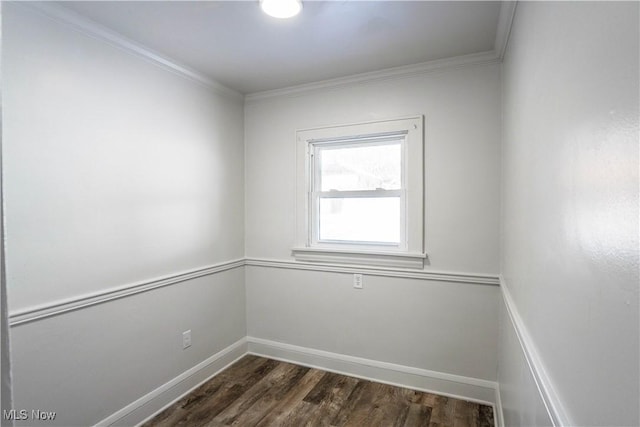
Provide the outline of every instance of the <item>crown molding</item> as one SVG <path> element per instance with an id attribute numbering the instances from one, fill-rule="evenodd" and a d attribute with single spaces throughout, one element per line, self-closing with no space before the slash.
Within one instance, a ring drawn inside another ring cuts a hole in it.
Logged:
<path id="1" fill-rule="evenodd" d="M 14 2 L 24 7 L 39 12 L 43 15 L 57 22 L 64 24 L 85 35 L 92 37 L 147 61 L 161 68 L 202 85 L 218 94 L 240 100 L 244 99 L 242 94 L 221 84 L 199 72 L 184 65 L 147 47 L 84 16 L 56 3 L 50 2 Z"/>
<path id="2" fill-rule="evenodd" d="M 40 1 L 28 2 L 13 2 L 22 6 L 39 12 L 53 20 L 65 24 L 86 35 L 95 38 L 148 61 L 161 68 L 200 84 L 221 95 L 248 102 L 252 102 L 267 99 L 299 95 L 320 90 L 333 89 L 371 82 L 410 77 L 437 71 L 461 67 L 501 62 L 507 47 L 517 1 L 502 1 L 493 50 L 484 52 L 429 61 L 417 64 L 402 66 L 293 86 L 265 91 L 256 92 L 244 95 L 175 60 L 161 54 L 72 10 L 53 2 Z"/>
<path id="3" fill-rule="evenodd" d="M 245 102 L 253 102 L 267 99 L 300 95 L 321 90 L 333 89 L 379 81 L 404 78 L 448 69 L 485 64 L 500 63 L 500 58 L 494 50 L 490 51 L 442 59 L 411 65 L 389 68 L 381 70 L 326 80 L 279 89 L 257 92 L 245 95 Z"/>
<path id="4" fill-rule="evenodd" d="M 503 58 L 508 44 L 516 8 L 517 6 L 517 0 L 512 1 L 502 1 L 501 6 L 498 23 L 494 45 L 494 50 L 501 62 Z"/>

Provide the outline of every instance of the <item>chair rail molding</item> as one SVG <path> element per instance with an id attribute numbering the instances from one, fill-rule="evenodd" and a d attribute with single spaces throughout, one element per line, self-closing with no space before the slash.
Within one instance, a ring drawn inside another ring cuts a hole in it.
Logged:
<path id="1" fill-rule="evenodd" d="M 359 273 L 367 275 L 400 278 L 407 278 L 436 281 L 498 286 L 500 283 L 497 275 L 473 273 L 451 272 L 420 270 L 404 268 L 391 268 L 355 265 L 348 265 L 324 263 L 301 262 L 256 258 L 246 258 L 244 263 L 248 266 L 254 266 L 287 269 L 342 273 Z"/>
<path id="2" fill-rule="evenodd" d="M 95 305 L 149 291 L 155 289 L 176 284 L 197 278 L 241 267 L 245 265 L 244 258 L 225 262 L 174 274 L 172 275 L 117 287 L 96 293 L 74 297 L 67 299 L 24 309 L 9 314 L 9 325 L 13 327 Z"/>
<path id="3" fill-rule="evenodd" d="M 151 290 L 184 282 L 197 278 L 214 274 L 241 267 L 248 266 L 351 274 L 356 273 L 374 276 L 401 278 L 495 286 L 500 286 L 499 277 L 495 275 L 455 272 L 429 271 L 425 270 L 417 271 L 412 269 L 340 265 L 254 258 L 242 258 L 181 272 L 171 275 L 119 286 L 95 293 L 77 296 L 32 307 L 22 309 L 9 313 L 9 326 L 13 327 L 118 299 L 134 295 Z"/>
<path id="4" fill-rule="evenodd" d="M 512 298 L 504 279 L 501 274 L 500 279 L 500 286 L 508 315 L 516 334 L 529 369 L 549 417 L 555 427 L 575 425 L 566 412 L 560 398 L 546 369 L 538 350 L 523 321 Z"/>

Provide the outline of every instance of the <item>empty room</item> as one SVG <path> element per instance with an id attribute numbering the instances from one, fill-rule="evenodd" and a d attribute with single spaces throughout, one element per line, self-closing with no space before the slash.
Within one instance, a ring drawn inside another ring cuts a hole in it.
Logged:
<path id="1" fill-rule="evenodd" d="M 363 1 L 257 0 L 253 1 L 103 1 L 1 2 L 2 228 L 2 426 L 483 426 L 640 426 L 640 265 L 639 229 L 640 2 Z"/>

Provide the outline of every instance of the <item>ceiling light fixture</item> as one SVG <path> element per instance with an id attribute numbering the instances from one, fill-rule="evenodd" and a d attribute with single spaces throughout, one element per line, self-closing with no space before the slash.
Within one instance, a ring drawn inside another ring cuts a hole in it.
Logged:
<path id="1" fill-rule="evenodd" d="M 286 18 L 290 18 L 296 15 L 301 11 L 302 7 L 302 0 L 260 0 L 260 4 L 263 11 L 267 14 L 273 17 L 282 19 Z"/>

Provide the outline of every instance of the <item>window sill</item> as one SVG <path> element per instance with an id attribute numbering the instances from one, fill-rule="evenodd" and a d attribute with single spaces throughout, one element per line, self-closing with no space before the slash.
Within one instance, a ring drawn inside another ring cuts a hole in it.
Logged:
<path id="1" fill-rule="evenodd" d="M 338 264 L 363 265 L 385 267 L 423 269 L 426 254 L 420 253 L 370 251 L 345 250 L 341 249 L 305 248 L 293 248 L 292 253 L 296 261 L 324 263 Z"/>

